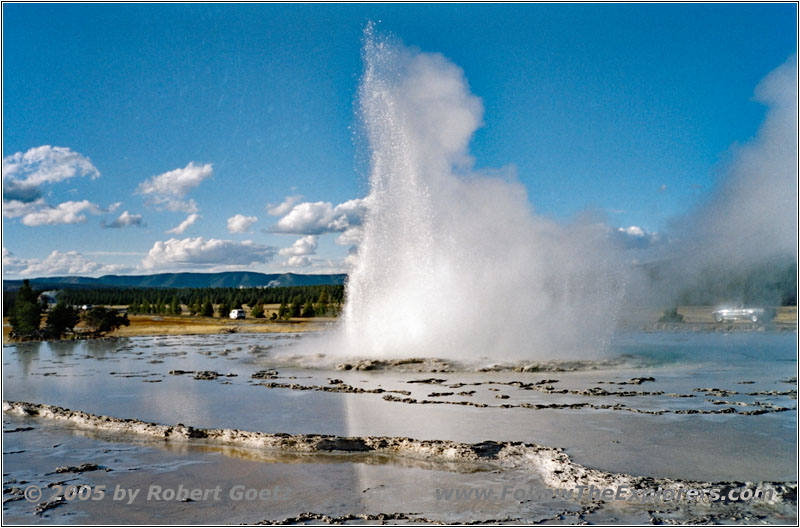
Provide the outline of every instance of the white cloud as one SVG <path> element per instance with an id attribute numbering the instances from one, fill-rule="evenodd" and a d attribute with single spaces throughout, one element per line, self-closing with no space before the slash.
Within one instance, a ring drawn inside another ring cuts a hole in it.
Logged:
<path id="1" fill-rule="evenodd" d="M 358 248 L 355 246 L 351 246 L 348 250 L 348 254 L 344 260 L 345 266 L 351 269 L 355 268 L 358 263 L 359 254 L 358 253 Z"/>
<path id="2" fill-rule="evenodd" d="M 146 254 L 144 252 L 128 251 L 104 251 L 86 251 L 85 253 L 86 255 L 105 256 L 142 256 Z"/>
<path id="3" fill-rule="evenodd" d="M 104 222 L 100 225 L 105 228 L 120 228 L 128 226 L 134 226 L 139 227 L 143 226 L 142 215 L 136 214 L 131 214 L 126 210 L 115 220 L 109 224 L 107 224 Z"/>
<path id="4" fill-rule="evenodd" d="M 616 243 L 620 244 L 623 248 L 630 249 L 643 249 L 648 248 L 662 241 L 662 236 L 658 233 L 650 232 L 639 226 L 634 225 L 625 228 L 621 227 L 611 231 L 611 237 Z"/>
<path id="5" fill-rule="evenodd" d="M 200 215 L 196 213 L 193 213 L 188 215 L 186 219 L 177 226 L 173 228 L 166 231 L 167 234 L 177 234 L 175 235 L 183 234 L 187 228 L 194 224 L 200 217 Z"/>
<path id="6" fill-rule="evenodd" d="M 272 232 L 298 234 L 319 234 L 345 231 L 350 227 L 360 225 L 366 210 L 366 199 L 353 199 L 333 207 L 330 202 L 304 202 L 296 205 L 284 216 L 278 222 L 272 229 Z"/>
<path id="7" fill-rule="evenodd" d="M 343 232 L 336 238 L 335 242 L 337 245 L 348 246 L 356 246 L 360 244 L 363 237 L 363 228 L 360 226 L 355 226 L 349 228 Z"/>
<path id="8" fill-rule="evenodd" d="M 156 242 L 142 261 L 141 267 L 148 270 L 166 268 L 175 268 L 182 269 L 203 267 L 242 266 L 258 263 L 265 263 L 271 260 L 275 254 L 275 248 L 261 245 L 248 241 L 243 242 L 195 237 L 197 238 L 173 239 Z"/>
<path id="9" fill-rule="evenodd" d="M 318 234 L 325 231 L 328 222 L 332 214 L 332 206 L 330 202 L 305 202 L 293 207 L 289 213 L 279 220 L 274 230 L 278 232 L 291 233 L 313 233 Z"/>
<path id="10" fill-rule="evenodd" d="M 54 147 L 47 144 L 5 157 L 2 161 L 3 185 L 3 199 L 27 202 L 35 201 L 41 197 L 41 186 L 48 183 L 56 183 L 78 176 L 100 177 L 100 173 L 92 163 L 90 159 L 66 147 Z"/>
<path id="11" fill-rule="evenodd" d="M 64 202 L 54 207 L 50 206 L 38 201 L 33 203 L 39 204 L 40 208 L 33 210 L 24 210 L 24 208 L 17 209 L 15 204 L 11 211 L 17 213 L 22 213 L 22 223 L 27 226 L 35 226 L 82 223 L 86 221 L 85 211 L 92 214 L 102 214 L 101 208 L 95 204 L 87 200 L 83 200 L 78 202 L 74 201 Z"/>
<path id="12" fill-rule="evenodd" d="M 52 206 L 46 203 L 42 197 L 32 202 L 25 202 L 17 200 L 3 201 L 3 216 L 7 218 L 22 218 L 22 224 L 32 227 L 46 225 L 69 224 L 81 223 L 86 221 L 85 212 L 96 215 L 111 211 L 114 206 L 106 210 L 101 209 L 98 205 L 87 200 L 62 202 L 56 206 Z"/>
<path id="13" fill-rule="evenodd" d="M 191 213 L 196 213 L 198 209 L 194 199 L 184 200 L 185 196 L 193 189 L 213 174 L 212 164 L 197 165 L 191 161 L 186 167 L 172 170 L 150 178 L 141 183 L 136 192 L 148 196 L 151 205 L 171 211 Z"/>
<path id="14" fill-rule="evenodd" d="M 183 200 L 162 196 L 154 197 L 146 203 L 159 209 L 173 212 L 192 213 L 196 213 L 199 209 L 195 200 L 193 199 Z"/>
<path id="15" fill-rule="evenodd" d="M 3 200 L 3 216 L 7 218 L 18 218 L 37 211 L 43 208 L 48 207 L 43 198 L 41 198 L 31 202 L 26 202 L 19 200 Z"/>
<path id="16" fill-rule="evenodd" d="M 278 253 L 282 256 L 289 256 L 291 257 L 296 256 L 315 255 L 318 244 L 317 236 L 309 235 L 295 241 L 293 245 L 289 247 L 281 249 Z"/>
<path id="17" fill-rule="evenodd" d="M 292 196 L 287 196 L 282 203 L 277 205 L 267 204 L 267 212 L 272 216 L 282 216 L 289 212 L 292 208 L 302 197 L 301 195 L 296 195 Z"/>
<path id="18" fill-rule="evenodd" d="M 307 256 L 292 256 L 287 260 L 286 266 L 291 267 L 306 267 L 311 266 L 312 263 L 310 258 Z"/>
<path id="19" fill-rule="evenodd" d="M 75 251 L 62 252 L 57 250 L 52 251 L 45 259 L 25 259 L 17 257 L 4 247 L 2 253 L 4 273 L 10 276 L 24 276 L 29 277 L 63 275 L 80 275 L 118 273 L 125 271 L 129 268 L 122 265 L 105 265 L 88 259 L 81 254 Z"/>
<path id="20" fill-rule="evenodd" d="M 21 218 L 24 225 L 33 226 L 80 223 L 86 221 L 85 213 L 98 214 L 102 212 L 99 206 L 87 200 L 63 202 L 55 206 L 48 204 L 42 196 L 42 187 L 47 184 L 52 184 L 64 181 L 77 176 L 88 176 L 93 179 L 101 175 L 90 159 L 66 147 L 56 147 L 45 145 L 8 156 L 2 159 L 3 185 L 3 216 L 7 218 Z"/>
<path id="21" fill-rule="evenodd" d="M 644 229 L 638 226 L 630 226 L 627 228 L 618 228 L 619 231 L 629 236 L 640 237 L 644 237 L 645 233 Z"/>
<path id="22" fill-rule="evenodd" d="M 246 233 L 252 225 L 259 219 L 254 216 L 245 216 L 241 214 L 237 214 L 234 216 L 227 219 L 227 228 L 230 233 Z"/>
<path id="23" fill-rule="evenodd" d="M 15 256 L 13 253 L 3 246 L 2 251 L 2 262 L 4 270 L 4 274 L 17 275 L 20 269 L 24 268 L 26 265 L 26 261 Z"/>

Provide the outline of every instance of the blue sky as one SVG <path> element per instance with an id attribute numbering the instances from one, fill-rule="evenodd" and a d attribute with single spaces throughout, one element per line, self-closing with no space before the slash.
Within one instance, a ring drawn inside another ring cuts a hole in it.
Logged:
<path id="1" fill-rule="evenodd" d="M 564 223 L 590 212 L 615 228 L 637 226 L 650 233 L 661 232 L 711 193 L 733 146 L 754 138 L 767 108 L 752 98 L 759 81 L 797 51 L 795 4 L 533 4 L 483 5 L 75 4 L 3 4 L 3 93 L 4 277 L 238 269 L 311 272 L 343 271 L 348 248 L 341 231 L 324 227 L 341 214 L 353 226 L 363 206 L 354 200 L 367 194 L 366 156 L 354 110 L 361 65 L 361 34 L 367 21 L 425 51 L 440 52 L 463 69 L 472 92 L 484 101 L 484 121 L 470 147 L 480 168 L 514 166 L 536 212 Z M 275 234 L 284 216 L 304 203 L 305 222 Z"/>

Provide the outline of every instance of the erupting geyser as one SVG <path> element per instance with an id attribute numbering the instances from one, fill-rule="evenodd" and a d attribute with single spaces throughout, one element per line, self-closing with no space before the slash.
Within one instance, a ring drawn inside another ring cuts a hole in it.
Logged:
<path id="1" fill-rule="evenodd" d="M 591 224 L 563 226 L 534 215 L 524 188 L 511 174 L 488 176 L 475 170 L 468 149 L 470 138 L 482 122 L 482 101 L 470 93 L 462 70 L 441 55 L 415 51 L 390 38 L 376 35 L 367 27 L 364 48 L 365 70 L 360 88 L 360 111 L 370 149 L 370 190 L 359 253 L 349 278 L 343 319 L 342 354 L 373 357 L 447 357 L 465 360 L 576 357 L 596 356 L 611 333 L 623 287 L 622 272 L 602 226 Z"/>

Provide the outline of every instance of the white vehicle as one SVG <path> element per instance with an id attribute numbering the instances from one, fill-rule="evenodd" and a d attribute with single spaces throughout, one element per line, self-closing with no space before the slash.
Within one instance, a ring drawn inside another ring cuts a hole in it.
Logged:
<path id="1" fill-rule="evenodd" d="M 749 308 L 742 307 L 738 308 L 720 308 L 711 313 L 715 322 L 720 323 L 725 321 L 744 320 L 750 321 L 754 323 L 764 319 L 765 311 L 763 308 Z"/>
<path id="2" fill-rule="evenodd" d="M 242 309 L 235 309 L 230 312 L 229 317 L 231 319 L 237 320 L 240 319 L 244 319 L 246 318 L 246 314 L 244 310 Z"/>

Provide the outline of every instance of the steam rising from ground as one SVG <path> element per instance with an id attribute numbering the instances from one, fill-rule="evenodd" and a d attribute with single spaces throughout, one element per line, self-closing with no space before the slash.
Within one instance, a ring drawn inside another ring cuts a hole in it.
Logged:
<path id="1" fill-rule="evenodd" d="M 686 219 L 681 227 L 683 236 L 692 247 L 691 252 L 706 261 L 721 260 L 731 263 L 751 262 L 766 257 L 784 254 L 794 255 L 797 251 L 797 197 L 798 189 L 797 140 L 797 81 L 796 56 L 792 58 L 765 77 L 755 89 L 755 99 L 768 106 L 768 111 L 756 137 L 750 142 L 733 151 L 733 160 L 718 188 L 710 200 Z"/>
<path id="2" fill-rule="evenodd" d="M 761 302 L 779 304 L 779 294 L 772 291 L 757 292 L 752 289 L 770 290 L 770 284 L 796 261 L 798 230 L 798 141 L 797 100 L 798 94 L 796 56 L 792 56 L 783 64 L 767 75 L 755 89 L 755 100 L 768 106 L 766 116 L 756 136 L 750 141 L 731 150 L 730 162 L 722 169 L 722 177 L 710 197 L 685 216 L 676 220 L 669 235 L 672 240 L 656 256 L 658 279 L 644 288 L 635 287 L 628 291 L 633 295 L 645 295 L 663 304 L 675 301 L 674 293 L 694 287 L 693 298 L 713 298 L 699 290 L 705 289 L 716 292 L 717 301 L 746 302 L 748 296 Z M 745 282 L 737 287 L 729 284 L 738 280 Z"/>
<path id="3" fill-rule="evenodd" d="M 349 278 L 343 328 L 343 350 L 347 355 L 390 357 L 408 356 L 509 359 L 595 355 L 612 331 L 624 276 L 608 243 L 606 230 L 595 225 L 560 226 L 532 214 L 525 188 L 511 177 L 492 177 L 476 173 L 468 148 L 472 135 L 482 122 L 482 102 L 470 92 L 462 70 L 441 55 L 414 51 L 393 40 L 377 36 L 368 27 L 364 47 L 365 70 L 360 89 L 360 110 L 370 149 L 370 189 L 358 258 Z"/>

